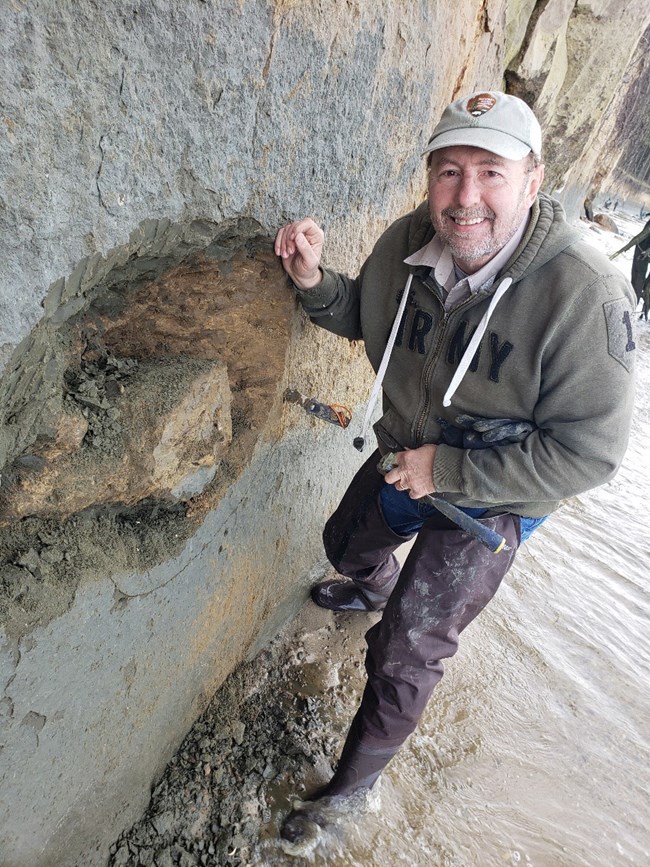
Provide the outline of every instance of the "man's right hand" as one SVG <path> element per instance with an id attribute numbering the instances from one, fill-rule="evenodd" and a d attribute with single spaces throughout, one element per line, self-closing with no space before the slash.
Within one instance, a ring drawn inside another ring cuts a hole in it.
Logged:
<path id="1" fill-rule="evenodd" d="M 294 283 L 301 289 L 312 289 L 322 281 L 322 273 L 319 267 L 324 241 L 324 233 L 316 223 L 309 217 L 286 225 L 278 231 L 275 241 L 275 252 L 282 260 L 283 267 Z"/>

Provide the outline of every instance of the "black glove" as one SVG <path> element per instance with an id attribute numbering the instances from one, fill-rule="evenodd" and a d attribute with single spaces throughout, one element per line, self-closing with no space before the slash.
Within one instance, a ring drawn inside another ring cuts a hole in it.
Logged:
<path id="1" fill-rule="evenodd" d="M 486 448 L 496 445 L 504 445 L 523 441 L 535 428 L 533 423 L 504 418 L 496 419 L 482 418 L 469 415 L 460 415 L 455 418 L 454 426 L 443 418 L 437 419 L 442 429 L 442 442 L 457 448 L 471 449 Z"/>

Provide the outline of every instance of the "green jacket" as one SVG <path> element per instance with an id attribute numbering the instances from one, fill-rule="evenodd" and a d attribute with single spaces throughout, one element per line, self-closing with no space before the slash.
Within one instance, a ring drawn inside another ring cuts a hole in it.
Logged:
<path id="1" fill-rule="evenodd" d="M 326 269 L 321 285 L 297 294 L 314 322 L 343 337 L 363 340 L 372 367 L 378 368 L 409 270 L 415 273 L 400 333 L 384 380 L 384 415 L 374 428 L 382 451 L 442 442 L 441 418 L 453 424 L 458 414 L 529 421 L 535 429 L 523 442 L 482 449 L 461 449 L 440 443 L 434 463 L 434 489 L 459 506 L 482 507 L 536 517 L 552 512 L 561 500 L 606 482 L 615 475 L 626 449 L 633 403 L 634 319 L 635 300 L 630 284 L 608 259 L 581 241 L 579 233 L 567 224 L 560 204 L 542 193 L 532 207 L 531 220 L 522 242 L 491 287 L 445 311 L 439 288 L 419 270 L 407 267 L 403 260 L 426 244 L 434 234 L 426 203 L 391 225 L 383 234 L 355 280 Z M 447 408 L 441 403 L 452 375 L 497 286 L 507 276 L 514 281 L 496 307 L 472 363 Z"/>

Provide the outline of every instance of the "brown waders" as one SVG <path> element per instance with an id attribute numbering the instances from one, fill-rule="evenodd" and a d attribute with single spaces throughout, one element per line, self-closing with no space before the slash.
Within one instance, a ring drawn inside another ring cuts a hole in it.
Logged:
<path id="1" fill-rule="evenodd" d="M 513 561 L 519 542 L 518 517 L 507 514 L 480 520 L 504 536 L 510 549 L 494 554 L 437 512 L 425 521 L 401 570 L 393 551 L 407 539 L 396 534 L 385 522 L 379 503 L 379 492 L 384 480 L 377 470 L 378 451 L 360 469 L 324 530 L 325 549 L 332 565 L 379 608 L 386 599 L 383 617 L 366 635 L 368 650 L 366 660 L 368 680 L 360 706 L 352 724 L 336 774 L 322 795 L 345 795 L 360 787 L 370 788 L 392 756 L 416 726 L 434 688 L 443 675 L 442 660 L 456 653 L 460 633 L 490 601 Z"/>
<path id="2" fill-rule="evenodd" d="M 334 610 L 384 610 L 382 619 L 368 631 L 366 665 L 368 679 L 359 708 L 351 724 L 336 772 L 328 784 L 312 798 L 317 802 L 326 797 L 346 797 L 357 791 L 371 788 L 395 753 L 415 727 L 443 671 L 442 660 L 456 653 L 460 633 L 490 601 L 513 561 L 519 542 L 519 519 L 510 514 L 480 520 L 504 536 L 510 549 L 496 554 L 459 529 L 439 512 L 426 519 L 401 570 L 393 551 L 410 538 L 397 535 L 385 522 L 378 498 L 384 481 L 377 469 L 380 454 L 376 451 L 359 470 L 324 530 L 325 549 L 331 564 L 351 582 L 324 582 L 313 589 L 314 601 Z M 309 822 L 323 823 L 316 804 L 290 812 L 281 830 L 283 838 L 294 841 L 302 837 Z M 362 601 L 356 606 L 350 602 L 355 596 Z"/>

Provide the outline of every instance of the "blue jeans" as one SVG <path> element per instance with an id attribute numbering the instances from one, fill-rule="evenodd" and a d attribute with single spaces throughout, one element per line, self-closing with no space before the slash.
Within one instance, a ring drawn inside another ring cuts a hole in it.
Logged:
<path id="1" fill-rule="evenodd" d="M 385 519 L 390 528 L 399 535 L 404 536 L 412 535 L 420 530 L 425 520 L 436 511 L 435 507 L 426 503 L 411 498 L 407 491 L 398 491 L 394 485 L 385 483 L 380 492 L 380 499 L 382 511 Z M 522 543 L 528 539 L 535 529 L 541 525 L 548 517 L 534 518 L 521 516 L 520 521 Z M 461 510 L 472 517 L 480 518 L 489 510 L 484 508 L 461 508 Z"/>

